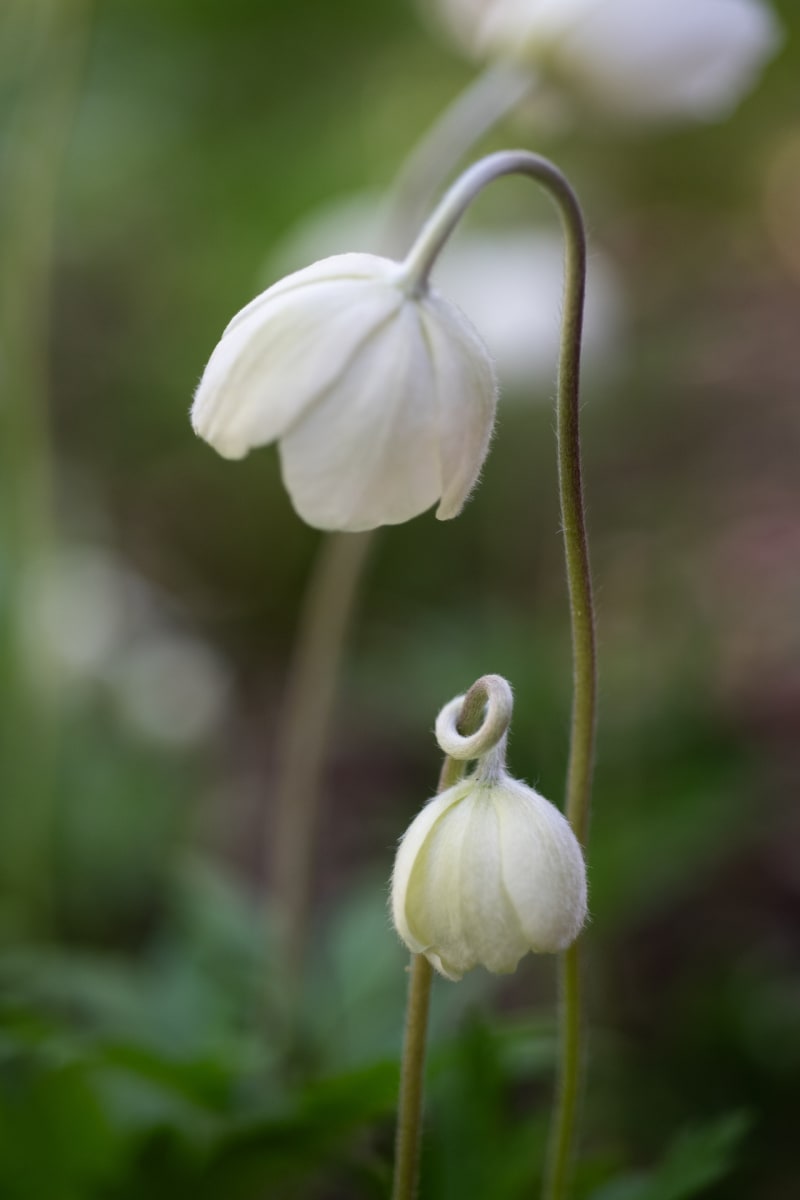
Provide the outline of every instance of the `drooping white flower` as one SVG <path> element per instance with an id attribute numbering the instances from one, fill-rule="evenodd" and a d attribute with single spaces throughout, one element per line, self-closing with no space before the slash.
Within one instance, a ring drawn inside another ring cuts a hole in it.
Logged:
<path id="1" fill-rule="evenodd" d="M 403 264 L 370 254 L 344 254 L 324 259 L 279 281 L 234 316 L 213 353 L 197 389 L 191 415 L 195 431 L 227 458 L 242 458 L 250 449 L 278 440 L 284 482 L 300 517 L 318 528 L 356 531 L 407 521 L 438 501 L 437 518 L 457 516 L 477 478 L 490 441 L 496 403 L 496 387 L 491 359 L 477 333 L 460 311 L 427 285 L 411 280 Z"/>
<path id="2" fill-rule="evenodd" d="M 752 85 L 759 70 L 780 45 L 780 29 L 771 8 L 760 0 L 615 0 L 436 0 L 437 11 L 460 46 L 477 58 L 505 58 L 528 63 L 544 77 L 612 115 L 640 118 L 688 116 L 713 120 L 731 110 Z"/>
<path id="3" fill-rule="evenodd" d="M 433 282 L 467 317 L 480 332 L 493 358 L 502 389 L 509 389 L 508 400 L 523 397 L 529 401 L 531 388 L 538 388 L 542 397 L 550 397 L 560 344 L 560 314 L 563 290 L 563 245 L 559 232 L 510 224 L 498 229 L 471 226 L 460 230 L 444 250 L 432 273 Z M 373 193 L 354 193 L 329 202 L 300 219 L 269 258 L 269 276 L 294 270 L 299 263 L 335 253 L 347 246 L 373 253 L 381 242 L 381 196 Z M 622 281 L 607 255 L 594 246 L 587 286 L 582 360 L 589 383 L 601 371 L 613 367 L 623 339 L 624 301 Z"/>
<path id="4" fill-rule="evenodd" d="M 586 872 L 579 844 L 563 815 L 535 791 L 504 773 L 492 784 L 470 776 L 430 801 L 407 830 L 397 853 L 392 883 L 392 916 L 400 937 L 413 953 L 424 953 L 435 968 L 452 980 L 479 964 L 496 973 L 514 972 L 521 957 L 529 951 L 551 953 L 565 949 L 578 935 L 586 917 Z"/>
<path id="5" fill-rule="evenodd" d="M 475 687 L 484 686 L 487 702 L 484 723 L 476 733 L 464 738 L 457 730 L 463 695 L 446 705 L 437 718 L 436 735 L 441 748 L 453 758 L 478 760 L 474 772 L 431 800 L 416 817 L 398 845 L 391 886 L 392 919 L 399 935 L 412 953 L 424 954 L 438 971 L 454 981 L 478 964 L 496 973 L 511 973 L 526 952 L 555 953 L 566 949 L 580 933 L 587 913 L 586 869 L 581 848 L 569 823 L 555 806 L 504 770 L 505 742 L 513 702 L 509 684 L 500 676 L 485 676 Z"/>

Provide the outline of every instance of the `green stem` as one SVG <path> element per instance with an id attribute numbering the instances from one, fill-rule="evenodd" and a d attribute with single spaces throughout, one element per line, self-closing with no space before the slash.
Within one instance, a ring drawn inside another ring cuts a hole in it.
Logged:
<path id="1" fill-rule="evenodd" d="M 579 414 L 580 351 L 586 264 L 585 232 L 579 207 L 573 197 L 562 210 L 567 248 L 557 423 L 560 505 L 570 605 L 573 658 L 573 697 L 566 791 L 566 815 L 580 843 L 586 847 L 589 828 L 596 717 L 597 674 L 595 624 L 582 478 Z M 544 1200 L 562 1200 L 567 1196 L 576 1144 L 583 1077 L 584 1040 L 580 940 L 567 950 L 560 961 L 559 1051 L 557 1096 L 543 1196 Z"/>
<path id="2" fill-rule="evenodd" d="M 579 938 L 559 959 L 559 988 L 558 1087 L 556 1109 L 552 1125 L 548 1165 L 545 1179 L 544 1200 L 554 1200 L 568 1195 L 574 1151 L 575 1134 L 577 1130 L 583 1073 L 583 1054 L 581 980 L 581 942 Z"/>
<path id="3" fill-rule="evenodd" d="M 404 261 L 407 284 L 411 292 L 423 291 L 435 260 L 468 207 L 487 184 L 504 175 L 522 174 L 542 185 L 559 210 L 565 238 L 565 279 L 558 384 L 557 419 L 559 488 L 571 622 L 573 657 L 573 698 L 565 809 L 568 820 L 582 845 L 586 844 L 589 822 L 594 746 L 596 695 L 596 654 L 592 593 L 582 483 L 579 418 L 580 359 L 586 274 L 586 231 L 577 197 L 561 172 L 547 160 L 524 151 L 509 151 L 487 156 L 463 173 L 442 200 Z M 559 1079 L 548 1169 L 543 1192 L 544 1200 L 561 1200 L 566 1195 L 577 1130 L 583 1056 L 580 983 L 576 946 L 563 957 L 559 1028 Z"/>
<path id="4" fill-rule="evenodd" d="M 424 955 L 412 955 L 411 959 L 398 1111 L 394 1178 L 392 1192 L 392 1200 L 414 1200 L 417 1190 L 421 1133 L 425 1059 L 430 995 L 433 969 Z"/>
<path id="5" fill-rule="evenodd" d="M 433 969 L 424 955 L 411 955 L 411 962 L 401 1069 L 401 1078 L 397 1121 L 394 1177 L 391 1200 L 413 1200 L 417 1192 L 424 1089 L 424 1070 L 430 997 Z M 480 729 L 490 697 L 491 677 L 481 677 L 464 696 L 456 725 L 458 733 L 468 736 Z M 437 788 L 437 795 L 460 781 L 466 769 L 466 761 L 450 755 L 444 755 Z"/>

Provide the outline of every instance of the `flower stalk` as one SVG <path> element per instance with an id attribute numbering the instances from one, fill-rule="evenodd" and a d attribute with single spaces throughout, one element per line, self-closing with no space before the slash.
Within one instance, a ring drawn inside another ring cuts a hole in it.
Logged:
<path id="1" fill-rule="evenodd" d="M 423 1105 L 424 1075 L 430 996 L 434 968 L 423 954 L 412 954 L 409 969 L 409 981 L 398 1109 L 392 1200 L 413 1200 L 417 1193 Z"/>
<path id="2" fill-rule="evenodd" d="M 414 1200 L 417 1193 L 423 1106 L 425 1058 L 433 968 L 424 954 L 411 954 L 409 981 L 398 1106 L 394 1172 L 391 1200 Z M 476 682 L 458 703 L 459 713 L 447 713 L 453 721 L 455 735 L 493 738 L 495 724 L 504 720 L 503 705 L 490 702 L 497 697 L 489 677 L 483 677 Z M 466 764 L 465 757 L 445 754 L 438 783 L 437 794 L 444 792 L 462 779 Z"/>

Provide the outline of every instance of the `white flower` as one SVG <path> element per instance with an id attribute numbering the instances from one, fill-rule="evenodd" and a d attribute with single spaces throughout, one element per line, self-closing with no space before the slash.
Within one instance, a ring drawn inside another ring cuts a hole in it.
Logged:
<path id="1" fill-rule="evenodd" d="M 174 630 L 161 629 L 137 638 L 118 658 L 107 674 L 112 696 L 120 714 L 134 733 L 146 740 L 162 746 L 178 749 L 203 743 L 213 736 L 223 721 L 230 693 L 231 681 L 225 663 L 213 649 L 191 635 Z"/>
<path id="2" fill-rule="evenodd" d="M 242 458 L 252 448 L 278 440 L 283 479 L 296 509 L 306 522 L 319 528 L 355 531 L 406 521 L 440 501 L 436 515 L 443 520 L 457 515 L 476 481 L 489 444 L 496 404 L 496 387 L 491 361 L 479 336 L 459 310 L 427 286 L 416 289 L 402 264 L 370 254 L 346 254 L 324 259 L 281 280 L 250 303 L 229 323 L 205 370 L 195 396 L 191 417 L 194 429 L 225 457 Z"/>
<path id="3" fill-rule="evenodd" d="M 751 86 L 758 71 L 780 45 L 780 30 L 771 8 L 756 0 L 451 0 L 436 0 L 437 10 L 460 45 L 476 57 L 515 59 L 530 64 L 544 77 L 580 95 L 586 101 L 616 115 L 657 118 L 679 116 L 714 119 L 732 109 Z"/>
<path id="4" fill-rule="evenodd" d="M 502 388 L 510 389 L 509 400 L 524 396 L 528 401 L 531 388 L 538 388 L 542 396 L 550 396 L 560 346 L 560 315 L 563 293 L 564 249 L 560 233 L 509 225 L 499 229 L 464 228 L 445 248 L 432 273 L 433 280 L 479 330 L 493 358 Z M 345 245 L 372 252 L 381 244 L 381 196 L 370 193 L 354 193 L 327 203 L 299 220 L 269 260 L 270 275 L 293 270 L 298 263 L 335 253 Z M 594 247 L 587 288 L 582 360 L 590 381 L 602 370 L 612 367 L 623 335 L 624 305 L 621 281 L 608 257 Z"/>
<path id="5" fill-rule="evenodd" d="M 586 918 L 586 871 L 580 846 L 566 819 L 551 803 L 503 771 L 479 771 L 432 799 L 412 823 L 399 845 L 392 880 L 392 917 L 400 937 L 413 953 L 423 953 L 444 976 L 456 980 L 477 964 L 497 973 L 513 972 L 525 952 L 560 952 L 576 938 Z"/>

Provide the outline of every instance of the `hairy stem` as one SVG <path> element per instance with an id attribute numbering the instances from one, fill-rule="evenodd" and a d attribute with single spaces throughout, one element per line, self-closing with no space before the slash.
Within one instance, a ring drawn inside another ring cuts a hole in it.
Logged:
<path id="1" fill-rule="evenodd" d="M 395 1160 L 392 1200 L 413 1200 L 417 1193 L 424 1090 L 424 1071 L 430 997 L 433 969 L 424 955 L 412 954 L 406 1014 L 397 1120 Z M 457 733 L 464 737 L 476 733 L 484 723 L 484 715 L 494 696 L 495 676 L 480 678 L 461 699 L 460 710 L 455 725 Z M 438 795 L 456 784 L 464 774 L 468 760 L 446 754 L 443 760 L 437 788 Z"/>
<path id="2" fill-rule="evenodd" d="M 585 232 L 577 201 L 562 209 L 566 240 L 565 294 L 560 363 L 557 430 L 561 516 L 569 594 L 573 656 L 573 697 L 566 791 L 566 815 L 580 843 L 586 847 L 589 829 L 596 715 L 597 674 L 595 623 L 582 478 L 579 418 L 580 353 L 586 266 Z M 581 940 L 560 956 L 559 1047 L 557 1096 L 543 1196 L 545 1200 L 564 1200 L 568 1193 L 578 1131 L 584 1052 L 582 985 L 580 966 Z"/>
<path id="3" fill-rule="evenodd" d="M 433 968 L 423 954 L 413 954 L 411 959 L 398 1109 L 394 1176 L 391 1200 L 414 1200 L 417 1191 L 423 1103 L 424 1069 L 430 996 Z"/>
<path id="4" fill-rule="evenodd" d="M 583 1070 L 583 1041 L 581 985 L 581 943 L 579 939 L 560 956 L 559 969 L 558 1087 L 556 1108 L 552 1124 L 549 1154 L 543 1194 L 544 1200 L 554 1200 L 568 1196 L 579 1116 Z"/>

